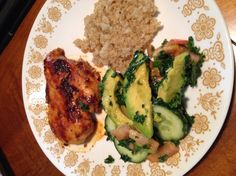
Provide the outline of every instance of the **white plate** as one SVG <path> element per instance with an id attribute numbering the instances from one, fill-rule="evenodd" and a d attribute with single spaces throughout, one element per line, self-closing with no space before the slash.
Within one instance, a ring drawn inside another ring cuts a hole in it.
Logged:
<path id="1" fill-rule="evenodd" d="M 188 113 L 196 115 L 195 123 L 189 135 L 180 143 L 180 152 L 172 157 L 165 163 L 158 163 L 152 164 L 147 161 L 141 164 L 125 163 L 119 159 L 119 155 L 111 142 L 106 141 L 106 137 L 97 133 L 96 138 L 102 138 L 95 143 L 95 138 L 92 142 L 96 144 L 91 148 L 91 143 L 85 149 L 89 150 L 85 152 L 83 146 L 76 146 L 62 147 L 59 141 L 55 138 L 48 125 L 46 113 L 47 106 L 45 103 L 45 80 L 43 72 L 43 60 L 46 54 L 53 49 L 59 47 L 64 49 L 68 57 L 77 58 L 81 55 L 85 59 L 91 60 L 91 54 L 84 55 L 81 51 L 74 46 L 73 41 L 78 37 L 82 38 L 84 27 L 83 20 L 86 15 L 92 13 L 95 1 L 91 0 L 51 0 L 46 2 L 35 21 L 28 39 L 25 51 L 22 76 L 22 83 L 24 104 L 30 126 L 37 141 L 45 154 L 50 160 L 60 171 L 66 175 L 128 175 L 133 175 L 137 173 L 141 175 L 182 175 L 191 169 L 204 155 L 213 143 L 219 132 L 225 120 L 231 98 L 234 74 L 233 67 L 233 58 L 230 40 L 225 23 L 219 10 L 214 1 L 194 0 L 155 0 L 160 12 L 158 18 L 164 27 L 162 31 L 156 36 L 154 43 L 157 47 L 161 43 L 163 39 L 180 38 L 184 39 L 191 35 L 195 38 L 196 42 L 204 51 L 207 57 L 203 67 L 203 74 L 199 79 L 197 88 L 187 90 L 186 94 L 189 98 L 188 105 Z M 109 155 L 110 153 L 115 159 L 115 163 L 109 165 L 104 163 L 104 159 Z M 104 114 L 98 116 L 100 123 L 100 131 L 103 132 L 103 122 Z"/>

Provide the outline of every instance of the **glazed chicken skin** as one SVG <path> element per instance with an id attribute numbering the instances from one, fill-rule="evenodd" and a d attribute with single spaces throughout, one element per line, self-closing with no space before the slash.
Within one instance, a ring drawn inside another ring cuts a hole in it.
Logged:
<path id="1" fill-rule="evenodd" d="M 47 56 L 44 61 L 44 72 L 46 79 L 46 100 L 49 106 L 48 111 L 48 116 L 49 124 L 52 130 L 56 136 L 58 138 L 66 144 L 71 144 L 69 143 L 78 144 L 83 143 L 91 137 L 96 128 L 96 122 L 94 114 L 101 112 L 100 102 L 101 98 L 99 92 L 98 85 L 100 81 L 100 75 L 89 64 L 89 63 L 82 60 L 76 61 L 70 60 L 65 57 L 64 50 L 59 48 L 50 52 Z"/>

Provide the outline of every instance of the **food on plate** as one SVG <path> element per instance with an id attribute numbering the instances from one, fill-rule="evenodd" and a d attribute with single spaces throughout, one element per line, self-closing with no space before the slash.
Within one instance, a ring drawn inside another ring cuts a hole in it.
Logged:
<path id="1" fill-rule="evenodd" d="M 119 89 L 119 85 L 122 85 L 122 80 L 121 76 L 111 69 L 108 69 L 106 72 L 100 85 L 100 87 L 102 94 L 102 103 L 106 113 L 110 114 L 110 117 L 117 125 L 128 124 L 132 125 L 132 120 L 128 119 L 122 111 L 120 105 L 116 102 L 120 100 L 116 98 L 119 94 Z"/>
<path id="2" fill-rule="evenodd" d="M 66 144 L 75 143 L 77 144 L 82 143 L 89 139 L 94 132 L 96 128 L 96 120 L 93 114 L 101 111 L 100 103 L 101 99 L 98 86 L 100 81 L 100 75 L 95 70 L 89 63 L 82 60 L 76 61 L 67 59 L 64 52 L 62 49 L 58 48 L 50 52 L 46 57 L 44 61 L 44 72 L 46 79 L 46 98 L 48 105 L 48 116 L 49 124 L 52 130 L 56 136 L 58 138 Z"/>
<path id="3" fill-rule="evenodd" d="M 121 155 L 121 159 L 125 161 L 125 162 L 128 161 L 132 162 L 139 163 L 145 160 L 147 157 L 149 153 L 149 149 L 144 147 L 141 145 L 140 145 L 133 140 L 129 138 L 128 137 L 121 140 L 119 140 L 113 136 L 112 136 L 111 132 L 117 128 L 117 127 L 113 120 L 108 116 L 107 116 L 105 120 L 105 127 L 110 139 L 113 141 L 115 146 L 117 150 L 120 154 Z"/>
<path id="4" fill-rule="evenodd" d="M 136 51 L 124 75 L 109 68 L 100 84 L 100 88 L 102 95 L 102 101 L 103 107 L 107 115 L 105 121 L 105 128 L 109 139 L 114 142 L 114 145 L 124 161 L 139 163 L 147 159 L 153 162 L 164 161 L 179 151 L 179 143 L 190 131 L 195 118 L 186 112 L 184 92 L 188 86 L 193 87 L 197 85 L 197 80 L 201 73 L 202 64 L 204 60 L 204 56 L 198 47 L 194 46 L 194 39 L 190 36 L 188 40 L 165 40 L 160 47 L 156 48 L 152 47 L 148 49 L 149 58 L 143 51 Z"/>
<path id="5" fill-rule="evenodd" d="M 161 24 L 156 20 L 157 10 L 154 0 L 100 0 L 95 4 L 95 8 L 93 14 L 86 16 L 84 20 L 85 24 L 85 39 L 78 39 L 74 42 L 76 46 L 80 48 L 84 52 L 93 52 L 93 62 L 98 66 L 102 66 L 107 65 L 116 70 L 125 71 L 131 59 L 133 54 L 136 50 L 145 49 L 155 36 L 157 32 L 161 29 Z"/>
<path id="6" fill-rule="evenodd" d="M 122 90 L 125 107 L 127 114 L 131 118 L 134 123 L 134 127 L 138 129 L 143 135 L 149 138 L 151 138 L 153 134 L 153 130 L 152 128 L 153 124 L 152 117 L 152 110 L 151 93 L 151 89 L 149 85 L 149 73 L 148 64 L 149 58 L 141 52 L 136 52 L 134 55 L 133 59 L 124 75 L 124 77 L 123 90 Z"/>

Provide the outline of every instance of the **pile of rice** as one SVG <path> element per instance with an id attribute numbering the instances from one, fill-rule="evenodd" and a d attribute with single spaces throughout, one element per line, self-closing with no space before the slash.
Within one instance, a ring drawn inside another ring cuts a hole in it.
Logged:
<path id="1" fill-rule="evenodd" d="M 86 16 L 84 20 L 85 22 L 85 39 L 76 39 L 74 42 L 76 46 L 80 48 L 84 52 L 93 52 L 93 62 L 98 66 L 102 66 L 107 65 L 118 71 L 124 71 L 127 67 L 131 59 L 134 52 L 139 49 L 145 49 L 151 42 L 154 37 L 160 28 L 160 23 L 156 19 L 157 12 L 157 8 L 155 5 L 154 0 L 100 0 L 95 4 L 95 8 L 93 14 Z"/>

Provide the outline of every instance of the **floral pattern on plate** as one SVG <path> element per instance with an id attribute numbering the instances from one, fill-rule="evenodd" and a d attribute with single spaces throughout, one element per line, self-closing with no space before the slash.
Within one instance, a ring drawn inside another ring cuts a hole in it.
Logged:
<path id="1" fill-rule="evenodd" d="M 32 28 L 26 47 L 24 58 L 22 78 L 23 98 L 28 120 L 35 137 L 40 146 L 46 155 L 59 170 L 66 175 L 94 175 L 92 176 L 111 175 L 115 176 L 122 175 L 156 175 L 160 176 L 175 175 L 183 175 L 193 167 L 203 156 L 213 143 L 223 124 L 230 101 L 233 83 L 233 58 L 229 39 L 223 19 L 217 10 L 215 2 L 203 0 L 168 0 L 170 1 L 158 0 L 155 1 L 160 10 L 160 20 L 163 24 L 164 28 L 157 36 L 154 41 L 157 46 L 161 43 L 163 38 L 173 38 L 173 32 L 175 37 L 187 37 L 192 35 L 206 56 L 201 78 L 198 82 L 198 87 L 187 91 L 186 93 L 189 98 L 188 106 L 188 110 L 191 114 L 195 114 L 195 122 L 189 135 L 181 141 L 180 148 L 180 152 L 167 160 L 166 163 L 151 163 L 147 161 L 141 164 L 125 163 L 119 159 L 119 156 L 113 145 L 107 141 L 102 130 L 87 148 L 83 146 L 64 146 L 61 142 L 56 139 L 49 126 L 47 120 L 47 105 L 45 101 L 45 80 L 43 72 L 43 60 L 48 52 L 54 48 L 61 47 L 65 49 L 66 53 L 73 58 L 81 57 L 91 62 L 91 55 L 82 53 L 73 44 L 73 40 L 78 37 L 83 37 L 83 21 L 84 17 L 92 12 L 95 1 L 79 0 L 48 0 L 43 7 L 38 16 Z M 112 164 L 105 164 L 104 160 L 109 154 L 115 157 L 115 162 Z M 103 122 L 105 114 L 97 116 L 100 123 L 100 128 L 103 129 Z M 182 24 L 186 26 L 180 30 L 176 29 L 183 26 L 180 25 L 176 28 L 175 24 Z M 223 91 L 227 87 L 229 91 Z M 103 151 L 105 146 L 106 152 Z"/>

